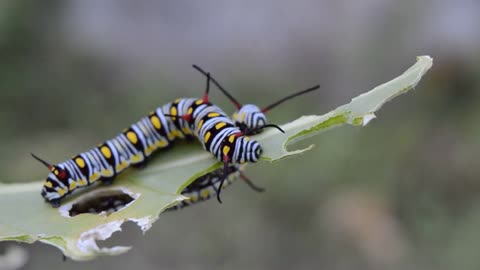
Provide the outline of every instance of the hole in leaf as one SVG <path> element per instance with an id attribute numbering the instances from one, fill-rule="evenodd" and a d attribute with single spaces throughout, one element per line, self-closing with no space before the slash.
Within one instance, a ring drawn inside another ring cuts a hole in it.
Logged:
<path id="1" fill-rule="evenodd" d="M 71 217 L 81 214 L 87 213 L 94 214 L 99 214 L 107 216 L 124 208 L 136 199 L 130 194 L 121 189 L 110 189 L 108 190 L 102 190 L 85 196 L 80 198 L 74 203 L 68 211 L 68 215 Z"/>

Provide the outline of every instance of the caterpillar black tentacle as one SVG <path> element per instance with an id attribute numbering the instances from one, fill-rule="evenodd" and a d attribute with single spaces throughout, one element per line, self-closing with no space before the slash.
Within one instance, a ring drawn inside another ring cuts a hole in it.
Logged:
<path id="1" fill-rule="evenodd" d="M 240 178 L 253 190 L 257 192 L 265 192 L 266 189 L 262 187 L 260 187 L 253 183 L 246 175 L 241 172 L 240 174 Z"/>
<path id="2" fill-rule="evenodd" d="M 208 96 L 209 92 L 210 77 L 207 73 L 207 85 L 204 97 L 200 99 L 190 98 L 181 98 L 160 107 L 125 130 L 118 136 L 101 144 L 94 148 L 56 165 L 52 165 L 38 158 L 36 158 L 49 168 L 50 172 L 43 185 L 42 196 L 54 207 L 59 207 L 61 199 L 81 187 L 88 186 L 100 180 L 109 184 L 119 174 L 132 165 L 142 164 L 156 151 L 167 147 L 175 140 L 194 136 L 200 141 L 204 148 L 224 164 L 224 176 L 219 182 L 221 187 L 228 173 L 228 164 L 235 164 L 258 161 L 262 151 L 260 144 L 256 141 L 247 137 L 221 109 L 209 102 Z M 220 187 L 216 195 L 219 202 L 221 189 Z"/>
<path id="3" fill-rule="evenodd" d="M 272 109 L 286 101 L 301 95 L 311 92 L 320 88 L 320 85 L 316 85 L 307 89 L 293 93 L 261 109 L 257 105 L 251 104 L 242 104 L 229 93 L 215 78 L 211 77 L 209 73 L 205 71 L 197 65 L 192 65 L 195 69 L 204 75 L 210 77 L 212 81 L 223 94 L 232 102 L 236 109 L 232 117 L 232 119 L 237 127 L 246 135 L 251 135 L 262 132 L 265 127 L 274 127 L 285 133 L 279 126 L 267 123 L 267 118 L 265 114 Z"/>
<path id="4" fill-rule="evenodd" d="M 218 169 L 214 171 L 204 175 L 200 177 L 195 180 L 180 193 L 189 199 L 184 200 L 180 203 L 168 209 L 170 211 L 181 209 L 194 204 L 208 200 L 220 192 L 220 182 L 225 179 L 222 189 L 224 189 L 228 187 L 242 175 L 243 175 L 242 170 L 243 170 L 242 165 L 237 164 L 233 165 L 229 165 L 227 175 L 225 175 L 223 169 Z"/>

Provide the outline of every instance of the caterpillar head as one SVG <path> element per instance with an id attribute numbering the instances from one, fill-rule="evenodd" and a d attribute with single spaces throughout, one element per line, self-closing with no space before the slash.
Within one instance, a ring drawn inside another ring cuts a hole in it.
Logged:
<path id="1" fill-rule="evenodd" d="M 41 193 L 42 197 L 54 207 L 60 207 L 60 200 L 64 197 L 69 193 L 69 188 L 66 183 L 69 183 L 69 179 L 70 177 L 68 172 L 63 166 L 59 165 L 52 165 L 32 154 L 32 156 L 46 166 L 50 171 L 43 185 Z"/>
<path id="2" fill-rule="evenodd" d="M 250 135 L 257 133 L 261 131 L 263 127 L 267 125 L 267 119 L 265 113 L 257 106 L 253 104 L 246 104 L 241 107 L 233 114 L 232 119 L 237 127 L 245 134 Z"/>
<path id="3" fill-rule="evenodd" d="M 46 180 L 44 182 L 41 194 L 45 199 L 48 202 L 54 207 L 58 207 L 60 204 L 60 200 L 64 197 L 69 193 L 69 188 L 66 184 L 70 182 L 69 179 L 70 178 L 67 170 L 59 166 L 52 165 L 51 171 L 48 175 Z"/>
<path id="4" fill-rule="evenodd" d="M 235 144 L 235 149 L 233 159 L 235 161 L 238 163 L 251 162 L 257 162 L 259 159 L 263 151 L 258 141 L 253 140 L 246 136 L 242 136 L 237 138 Z"/>

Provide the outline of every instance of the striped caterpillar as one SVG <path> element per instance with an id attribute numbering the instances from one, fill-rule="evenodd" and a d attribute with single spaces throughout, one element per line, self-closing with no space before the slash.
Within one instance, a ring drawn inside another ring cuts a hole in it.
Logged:
<path id="1" fill-rule="evenodd" d="M 211 198 L 220 192 L 220 184 L 223 177 L 225 180 L 222 189 L 224 189 L 232 184 L 240 177 L 249 187 L 258 192 L 263 192 L 265 189 L 255 186 L 245 175 L 243 171 L 243 165 L 233 164 L 228 166 L 227 175 L 224 175 L 224 169 L 218 169 L 202 176 L 196 179 L 181 192 L 181 194 L 188 198 L 180 203 L 167 209 L 169 211 L 178 210 L 209 199 Z"/>
<path id="2" fill-rule="evenodd" d="M 288 100 L 315 90 L 319 89 L 319 85 L 291 94 L 269 105 L 262 109 L 255 105 L 251 104 L 242 105 L 211 76 L 197 65 L 192 65 L 196 70 L 210 78 L 213 83 L 226 95 L 238 110 L 233 115 L 233 119 L 237 127 L 241 130 L 243 134 L 249 135 L 262 132 L 265 127 L 274 127 L 280 130 L 282 129 L 276 125 L 267 123 L 266 113 L 273 108 Z M 184 189 L 181 194 L 190 198 L 181 202 L 181 203 L 168 209 L 169 210 L 175 210 L 183 208 L 202 201 L 208 200 L 212 194 L 218 194 L 220 191 L 218 187 L 222 179 L 222 170 L 216 170 L 197 179 Z M 228 174 L 223 187 L 230 185 L 236 180 L 240 178 L 254 190 L 262 193 L 264 189 L 256 186 L 244 174 L 240 165 L 231 165 L 228 170 Z"/>
<path id="3" fill-rule="evenodd" d="M 41 194 L 54 208 L 60 206 L 61 199 L 74 191 L 78 188 L 90 185 L 100 180 L 106 184 L 110 184 L 118 174 L 131 166 L 144 166 L 148 159 L 156 150 L 166 148 L 176 139 L 182 139 L 188 137 L 195 137 L 202 143 L 203 147 L 223 163 L 223 173 L 215 190 L 217 200 L 221 202 L 220 195 L 225 179 L 229 174 L 229 164 L 235 164 L 258 161 L 262 151 L 260 144 L 246 135 L 260 132 L 267 127 L 274 127 L 283 132 L 277 125 L 269 124 L 265 121 L 243 122 L 246 117 L 241 117 L 242 121 L 233 122 L 219 107 L 209 103 L 209 97 L 210 79 L 214 82 L 217 86 L 240 110 L 248 105 L 242 107 L 216 80 L 212 80 L 209 74 L 194 65 L 196 69 L 202 72 L 207 78 L 207 84 L 205 93 L 202 99 L 186 98 L 176 100 L 158 108 L 114 138 L 105 142 L 90 150 L 61 163 L 53 165 L 32 154 L 33 157 L 45 165 L 51 171 L 44 183 Z M 307 91 L 301 92 L 283 99 L 267 107 L 268 110 L 290 98 L 302 94 Z M 199 192 L 213 188 L 215 183 L 211 182 L 201 188 L 196 188 Z M 255 111 L 247 110 L 253 115 Z M 259 120 L 261 116 L 254 115 Z M 267 110 L 262 110 L 263 115 Z"/>
<path id="4" fill-rule="evenodd" d="M 237 180 L 241 173 L 241 165 L 236 164 L 234 165 L 229 165 L 227 171 L 226 176 L 223 169 L 218 169 L 202 176 L 196 179 L 190 184 L 182 190 L 181 194 L 187 198 L 178 204 L 171 207 L 166 210 L 171 211 L 181 209 L 192 205 L 210 199 L 214 195 L 220 192 L 219 186 L 222 178 L 225 178 L 224 185 L 223 183 L 222 189 L 226 188 L 235 181 Z"/>
<path id="5" fill-rule="evenodd" d="M 41 194 L 53 207 L 59 207 L 63 198 L 78 188 L 90 185 L 99 180 L 107 184 L 111 183 L 117 175 L 132 165 L 141 166 L 145 165 L 148 157 L 152 155 L 156 150 L 168 147 L 174 140 L 194 136 L 200 141 L 205 149 L 223 163 L 223 175 L 228 175 L 229 164 L 235 164 L 249 162 L 257 162 L 262 152 L 262 148 L 258 142 L 244 135 L 220 108 L 209 102 L 210 77 L 207 73 L 207 84 L 205 93 L 202 99 L 188 98 L 178 99 L 159 108 L 129 127 L 116 137 L 103 143 L 88 151 L 77 155 L 72 158 L 59 164 L 53 165 L 32 154 L 33 157 L 45 165 L 50 171 L 44 183 Z M 225 177 L 221 179 L 216 197 L 221 203 L 220 194 Z"/>

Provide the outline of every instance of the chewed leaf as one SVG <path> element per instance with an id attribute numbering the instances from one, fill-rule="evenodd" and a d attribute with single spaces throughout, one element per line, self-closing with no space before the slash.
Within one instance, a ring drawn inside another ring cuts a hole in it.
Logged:
<path id="1" fill-rule="evenodd" d="M 149 163 L 147 168 L 142 170 L 131 169 L 120 175 L 110 187 L 98 186 L 86 189 L 69 197 L 63 202 L 61 208 L 55 209 L 43 201 L 40 195 L 42 183 L 38 182 L 22 184 L 0 184 L 0 202 L 2 206 L 0 214 L 0 241 L 16 241 L 30 243 L 40 241 L 57 247 L 67 256 L 76 260 L 87 260 L 103 255 L 117 255 L 127 251 L 129 247 L 98 248 L 96 241 L 109 238 L 115 231 L 119 231 L 124 222 L 133 221 L 144 231 L 149 229 L 162 211 L 185 199 L 180 193 L 188 184 L 206 173 L 219 168 L 218 162 L 197 143 L 185 143 L 175 146 L 172 150 L 156 155 Z M 282 126 L 285 134 L 272 129 L 255 137 L 261 144 L 264 151 L 262 156 L 263 160 L 273 161 L 301 153 L 311 148 L 289 151 L 286 146 L 332 128 L 345 124 L 364 126 L 375 118 L 375 112 L 385 103 L 395 97 L 413 88 L 432 65 L 432 59 L 428 56 L 420 56 L 414 65 L 399 77 L 355 98 L 349 103 L 321 116 L 305 116 Z"/>
<path id="2" fill-rule="evenodd" d="M 255 138 L 261 142 L 264 152 L 262 159 L 273 161 L 288 156 L 294 155 L 310 149 L 312 146 L 305 149 L 290 151 L 286 150 L 288 145 L 325 131 L 331 128 L 346 124 L 358 126 L 365 126 L 376 117 L 374 113 L 384 104 L 395 97 L 412 89 L 417 85 L 423 75 L 429 70 L 432 65 L 432 58 L 428 56 L 419 56 L 416 63 L 400 76 L 388 82 L 376 87 L 372 90 L 352 99 L 351 102 L 336 109 L 324 115 L 318 116 L 304 116 L 281 127 L 287 133 L 283 135 L 271 130 L 263 133 Z"/>

